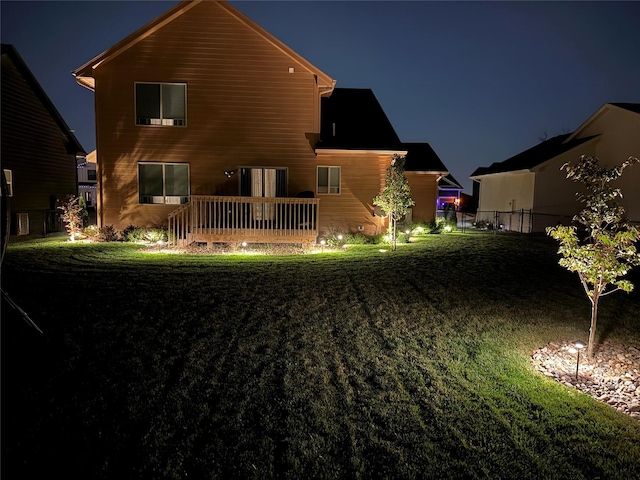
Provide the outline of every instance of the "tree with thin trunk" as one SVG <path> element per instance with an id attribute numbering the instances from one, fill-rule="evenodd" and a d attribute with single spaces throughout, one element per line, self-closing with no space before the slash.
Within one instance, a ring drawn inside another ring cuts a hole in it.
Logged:
<path id="1" fill-rule="evenodd" d="M 411 191 L 405 174 L 404 166 L 406 157 L 400 155 L 394 154 L 386 173 L 386 178 L 385 185 L 381 192 L 373 199 L 373 204 L 381 208 L 385 214 L 389 216 L 389 221 L 388 232 L 391 237 L 392 248 L 395 252 L 396 247 L 397 231 L 397 222 L 403 218 L 408 212 L 410 207 L 414 206 L 415 204 L 411 197 Z"/>
<path id="2" fill-rule="evenodd" d="M 558 252 L 562 257 L 558 263 L 570 271 L 576 272 L 591 304 L 591 321 L 587 357 L 592 358 L 595 339 L 599 299 L 618 290 L 629 292 L 634 288 L 630 281 L 621 279 L 634 266 L 640 265 L 640 255 L 637 251 L 635 244 L 640 237 L 640 231 L 637 227 L 630 225 L 624 216 L 624 208 L 617 203 L 617 198 L 623 198 L 619 188 L 613 188 L 610 183 L 620 177 L 624 169 L 633 164 L 639 162 L 638 158 L 630 157 L 620 165 L 609 169 L 599 166 L 597 158 L 583 155 L 575 166 L 566 164 L 561 168 L 567 170 L 567 177 L 584 185 L 587 193 L 576 193 L 577 199 L 586 206 L 573 220 L 584 226 L 584 233 L 578 231 L 577 227 L 560 225 L 547 228 L 547 233 L 561 243 Z"/>

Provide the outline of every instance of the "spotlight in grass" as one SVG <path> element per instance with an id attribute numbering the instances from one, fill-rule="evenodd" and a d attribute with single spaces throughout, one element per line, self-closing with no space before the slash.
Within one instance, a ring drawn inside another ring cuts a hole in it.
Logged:
<path id="1" fill-rule="evenodd" d="M 326 243 L 326 242 L 323 238 L 320 242 L 322 252 L 324 251 L 324 247 Z"/>
<path id="2" fill-rule="evenodd" d="M 452 231 L 452 227 L 450 225 L 446 225 L 444 228 L 445 232 L 447 232 L 448 233 Z"/>
<path id="3" fill-rule="evenodd" d="M 411 233 L 409 229 L 407 229 L 406 231 L 405 229 L 405 234 L 407 235 L 411 235 L 409 234 Z"/>
<path id="4" fill-rule="evenodd" d="M 340 233 L 337 237 L 338 240 L 341 241 L 343 240 L 343 237 Z"/>
<path id="5" fill-rule="evenodd" d="M 379 249 L 380 254 L 381 253 L 384 253 L 388 251 L 385 249 Z"/>
<path id="6" fill-rule="evenodd" d="M 242 242 L 242 244 L 241 244 L 243 248 L 246 248 L 247 246 L 247 242 Z"/>

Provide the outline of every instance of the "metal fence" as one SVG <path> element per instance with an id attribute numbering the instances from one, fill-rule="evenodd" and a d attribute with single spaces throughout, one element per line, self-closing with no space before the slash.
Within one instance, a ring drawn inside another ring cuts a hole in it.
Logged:
<path id="1" fill-rule="evenodd" d="M 572 223 L 573 215 L 565 215 L 545 213 L 536 213 L 529 209 L 522 209 L 514 211 L 498 211 L 494 210 L 480 211 L 476 211 L 474 227 L 482 230 L 503 231 L 507 231 L 523 233 L 544 232 L 546 227 L 561 224 L 568 225 Z"/>

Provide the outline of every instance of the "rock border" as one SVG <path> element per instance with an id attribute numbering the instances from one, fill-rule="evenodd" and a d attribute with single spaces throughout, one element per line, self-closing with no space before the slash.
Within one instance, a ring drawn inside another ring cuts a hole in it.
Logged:
<path id="1" fill-rule="evenodd" d="M 640 421 L 640 348 L 632 346 L 605 341 L 594 346 L 593 359 L 589 360 L 586 355 L 586 347 L 580 352 L 580 362 L 576 377 L 577 353 L 569 350 L 575 348 L 576 341 L 563 341 L 558 343 L 551 342 L 545 346 L 534 350 L 531 356 L 532 366 L 544 375 L 552 378 L 570 387 L 575 388 L 612 407 Z"/>

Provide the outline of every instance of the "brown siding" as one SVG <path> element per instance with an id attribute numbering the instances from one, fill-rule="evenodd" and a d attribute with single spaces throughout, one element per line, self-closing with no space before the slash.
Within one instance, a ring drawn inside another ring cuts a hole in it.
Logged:
<path id="1" fill-rule="evenodd" d="M 320 201 L 320 234 L 324 236 L 328 233 L 343 232 L 355 233 L 359 231 L 368 235 L 378 234 L 384 231 L 386 223 L 384 219 L 373 216 L 373 200 L 383 187 L 385 179 L 385 173 L 391 159 L 391 154 L 359 153 L 326 153 L 319 150 L 315 165 L 320 166 L 341 166 L 341 191 L 339 195 L 332 195 L 318 194 Z M 363 226 L 363 230 L 359 230 L 359 226 Z M 316 188 L 314 183 L 314 192 Z"/>
<path id="2" fill-rule="evenodd" d="M 307 137 L 317 123 L 315 108 L 317 91 L 314 76 L 213 2 L 204 2 L 192 8 L 175 20 L 96 69 L 96 97 L 98 173 L 102 186 L 101 223 L 121 229 L 130 224 L 140 225 L 162 223 L 175 206 L 138 205 L 137 162 L 142 161 L 183 162 L 190 164 L 191 194 L 238 194 L 237 177 L 228 180 L 224 173 L 242 166 L 288 166 L 288 195 L 294 196 L 301 191 L 315 189 L 315 156 Z M 135 126 L 134 84 L 140 82 L 187 82 L 187 127 Z M 288 73 L 289 66 L 296 68 L 294 73 Z"/>
<path id="3" fill-rule="evenodd" d="M 63 132 L 34 90 L 34 86 L 30 84 L 8 54 L 2 54 L 1 131 L 1 150 L 2 168 L 12 170 L 13 178 L 13 195 L 10 199 L 12 213 L 22 212 L 29 214 L 30 232 L 40 234 L 43 230 L 44 211 L 55 207 L 55 199 L 64 200 L 68 194 L 77 194 L 75 155 L 68 153 L 66 140 Z"/>
<path id="4" fill-rule="evenodd" d="M 439 175 L 434 174 L 411 172 L 406 172 L 407 177 L 411 192 L 415 205 L 412 209 L 412 220 L 414 223 L 423 222 L 429 222 L 435 220 L 436 216 L 437 186 Z"/>

